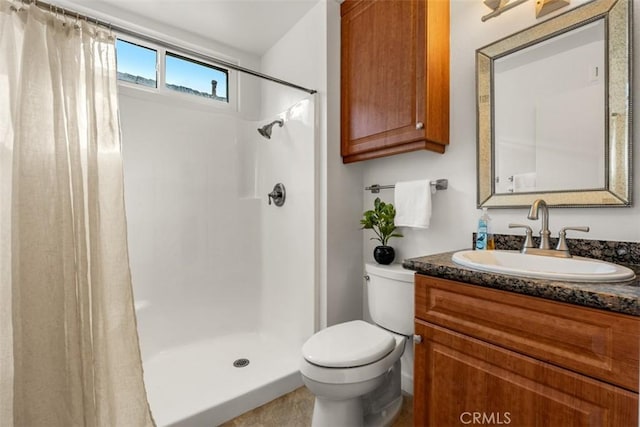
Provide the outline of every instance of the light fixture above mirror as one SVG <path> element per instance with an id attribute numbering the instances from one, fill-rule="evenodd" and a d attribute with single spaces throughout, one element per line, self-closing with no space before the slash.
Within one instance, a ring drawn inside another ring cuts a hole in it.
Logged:
<path id="1" fill-rule="evenodd" d="M 504 12 L 528 1 L 529 0 L 484 0 L 483 3 L 493 11 L 481 18 L 483 22 L 487 20 L 498 16 Z M 539 18 L 570 4 L 570 0 L 535 0 L 536 17 Z"/>

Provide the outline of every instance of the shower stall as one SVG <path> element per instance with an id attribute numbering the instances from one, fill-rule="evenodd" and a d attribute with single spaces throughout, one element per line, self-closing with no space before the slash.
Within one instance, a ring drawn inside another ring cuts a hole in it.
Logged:
<path id="1" fill-rule="evenodd" d="M 312 94 L 274 113 L 263 107 L 259 122 L 232 112 L 160 98 L 136 89 L 120 88 L 120 104 L 130 258 L 146 387 L 151 408 L 158 426 L 190 426 L 217 425 L 302 385 L 298 369 L 301 345 L 316 328 L 316 198 L 315 99 Z M 287 187 L 284 205 L 269 204 L 268 196 L 277 182 Z M 263 126 L 269 124 L 269 140 L 265 139 Z"/>

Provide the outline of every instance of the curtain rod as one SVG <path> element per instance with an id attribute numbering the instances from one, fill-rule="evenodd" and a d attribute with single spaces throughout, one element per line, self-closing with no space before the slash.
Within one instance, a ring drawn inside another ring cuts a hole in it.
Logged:
<path id="1" fill-rule="evenodd" d="M 26 0 L 26 3 L 34 4 L 40 8 L 50 10 L 74 18 L 85 20 L 110 29 L 110 30 L 148 42 L 179 53 L 183 53 L 203 61 L 212 63 L 217 65 L 283 85 L 312 94 L 317 93 L 317 90 L 306 88 L 284 80 L 280 79 L 216 58 L 146 35 L 102 20 L 79 13 L 75 11 L 38 0 L 32 1 Z"/>

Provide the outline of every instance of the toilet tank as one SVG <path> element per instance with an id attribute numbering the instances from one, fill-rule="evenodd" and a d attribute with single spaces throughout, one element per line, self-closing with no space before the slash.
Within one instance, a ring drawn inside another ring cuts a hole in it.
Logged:
<path id="1" fill-rule="evenodd" d="M 414 331 L 414 271 L 404 269 L 401 264 L 382 265 L 366 263 L 365 268 L 367 278 L 368 306 L 372 320 L 378 325 L 393 332 L 405 335 L 413 335 Z"/>

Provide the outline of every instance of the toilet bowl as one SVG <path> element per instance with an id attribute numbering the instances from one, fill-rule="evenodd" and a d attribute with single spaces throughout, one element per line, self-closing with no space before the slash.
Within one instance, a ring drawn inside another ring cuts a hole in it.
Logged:
<path id="1" fill-rule="evenodd" d="M 402 404 L 400 385 L 400 359 L 413 332 L 413 272 L 402 269 L 400 265 L 382 266 L 367 264 L 365 268 L 368 279 L 368 303 L 374 324 L 358 320 L 343 323 L 329 327 L 316 333 L 303 345 L 300 369 L 303 381 L 315 397 L 312 427 L 337 426 L 387 426 L 391 424 L 399 412 Z"/>

